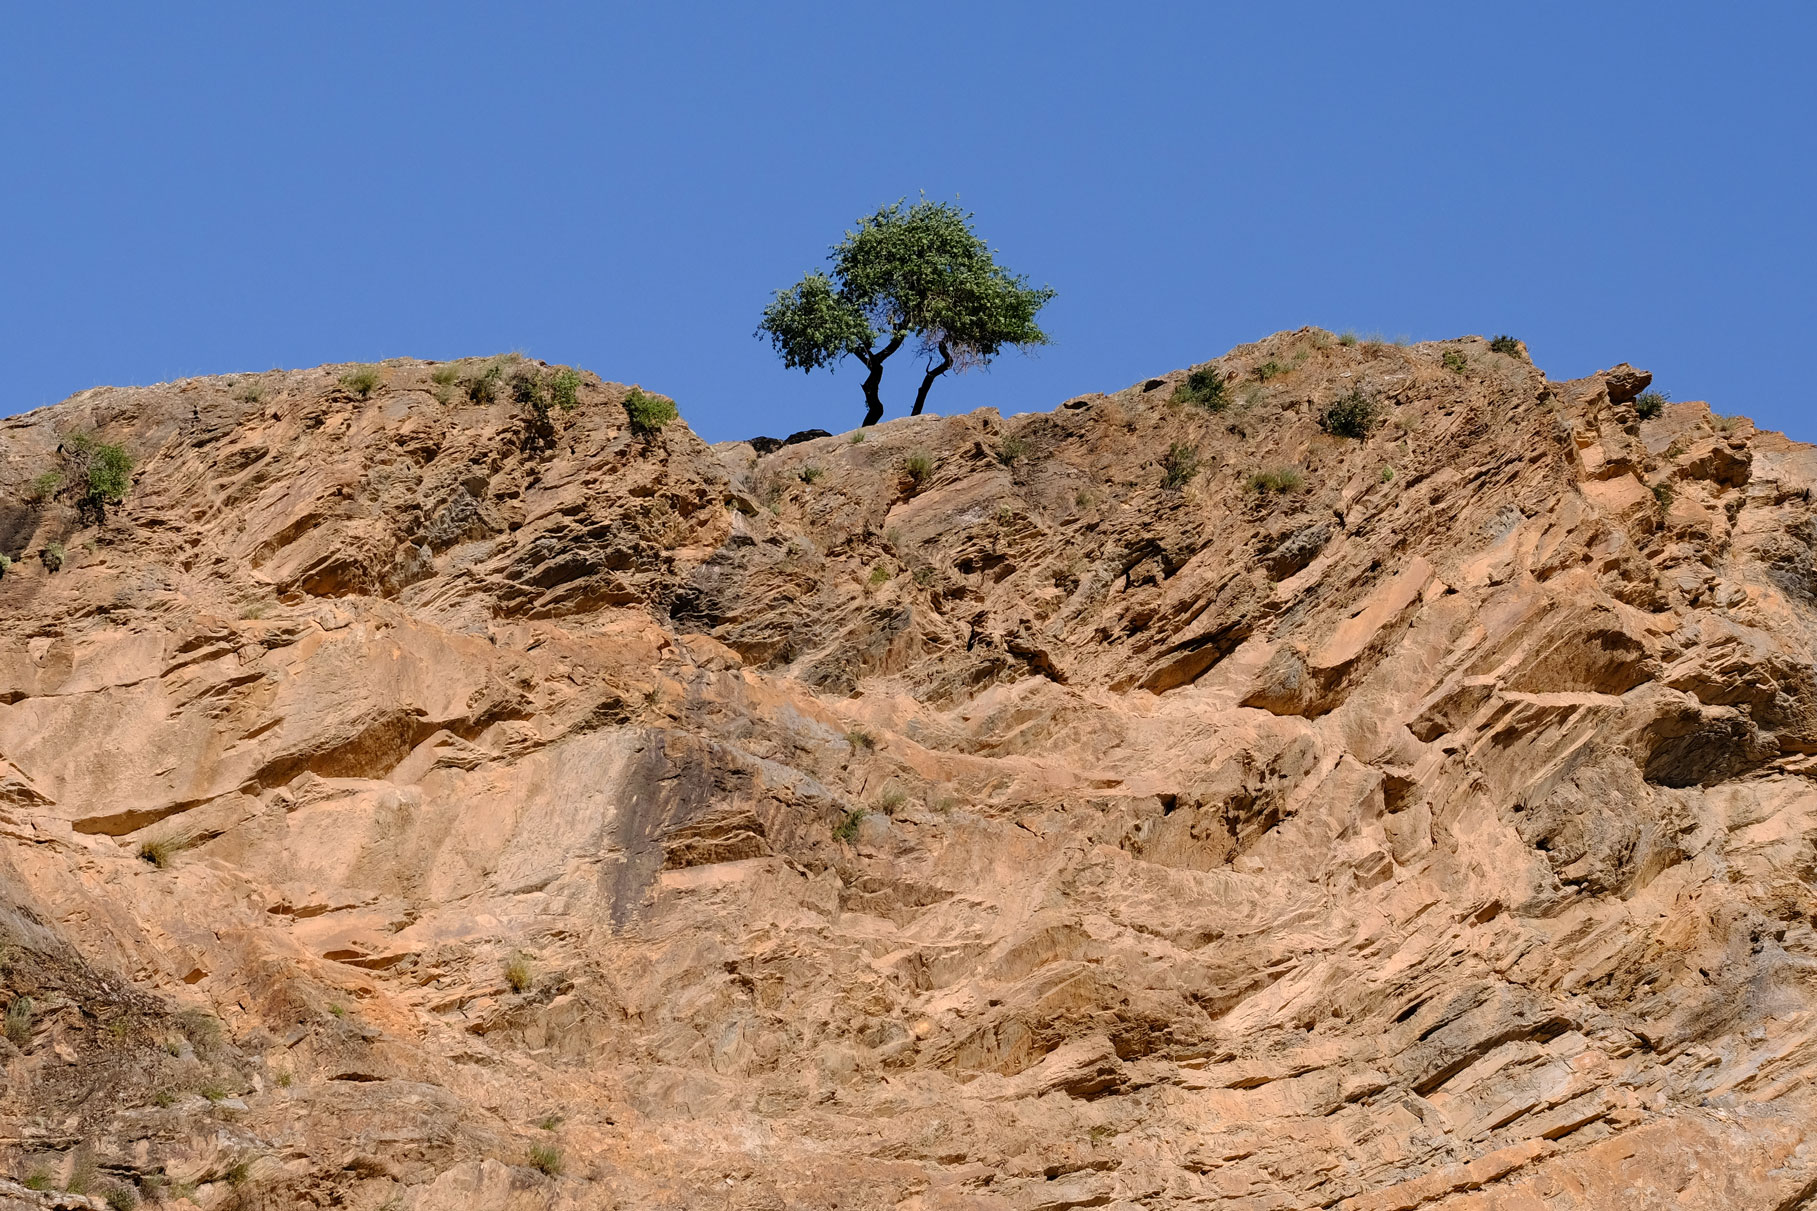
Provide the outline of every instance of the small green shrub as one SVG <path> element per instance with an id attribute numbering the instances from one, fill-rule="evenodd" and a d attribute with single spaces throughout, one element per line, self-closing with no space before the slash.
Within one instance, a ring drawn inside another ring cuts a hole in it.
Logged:
<path id="1" fill-rule="evenodd" d="M 153 1104 L 159 1108 L 168 1108 L 174 1105 L 177 1099 L 176 1093 L 168 1088 L 161 1088 L 153 1095 Z"/>
<path id="2" fill-rule="evenodd" d="M 340 377 L 340 384 L 362 399 L 367 399 L 381 384 L 381 375 L 378 365 L 361 364 Z"/>
<path id="3" fill-rule="evenodd" d="M 557 1147 L 547 1144 L 534 1144 L 528 1150 L 528 1165 L 550 1177 L 558 1177 L 563 1173 L 564 1165 L 562 1153 Z"/>
<path id="4" fill-rule="evenodd" d="M 549 399 L 540 378 L 532 368 L 524 368 L 513 374 L 509 383 L 511 395 L 514 402 L 525 405 L 539 412 L 546 413 L 549 406 Z"/>
<path id="5" fill-rule="evenodd" d="M 1358 335 L 1353 331 L 1347 330 L 1338 336 L 1338 343 L 1342 346 L 1349 347 L 1353 347 L 1357 345 L 1359 340 Z"/>
<path id="6" fill-rule="evenodd" d="M 849 444 L 853 445 L 862 444 L 865 440 L 865 436 L 864 431 L 860 430 L 854 432 L 850 438 Z"/>
<path id="7" fill-rule="evenodd" d="M 196 1091 L 211 1103 L 217 1103 L 226 1100 L 230 1095 L 229 1091 L 224 1087 L 216 1083 L 206 1083 Z"/>
<path id="8" fill-rule="evenodd" d="M 855 750 L 862 748 L 868 750 L 874 750 L 876 746 L 875 736 L 867 730 L 858 727 L 847 732 L 845 737 L 849 745 Z"/>
<path id="9" fill-rule="evenodd" d="M 878 796 L 875 802 L 875 806 L 878 811 L 887 816 L 892 816 L 907 803 L 908 797 L 906 792 L 899 787 L 890 784 Z"/>
<path id="10" fill-rule="evenodd" d="M 1264 383 L 1273 378 L 1279 377 L 1287 373 L 1289 368 L 1274 359 L 1270 358 L 1254 368 L 1253 373 L 1257 380 Z"/>
<path id="11" fill-rule="evenodd" d="M 256 404 L 261 401 L 265 393 L 263 387 L 257 383 L 249 383 L 242 387 L 233 397 L 240 401 L 249 404 Z"/>
<path id="12" fill-rule="evenodd" d="M 13 564 L 12 558 L 8 555 L 0 553 L 0 578 L 3 578 L 6 572 L 10 570 Z"/>
<path id="13" fill-rule="evenodd" d="M 678 412 L 674 403 L 666 398 L 645 393 L 639 388 L 633 387 L 624 404 L 631 429 L 637 436 L 648 438 L 660 431 L 664 425 L 678 418 Z"/>
<path id="14" fill-rule="evenodd" d="M 879 565 L 873 568 L 869 576 L 869 583 L 874 586 L 884 584 L 891 578 L 891 574 L 886 567 Z"/>
<path id="15" fill-rule="evenodd" d="M 550 380 L 549 389 L 552 402 L 564 411 L 571 411 L 578 406 L 578 389 L 581 383 L 581 374 L 571 367 L 563 366 L 558 368 Z"/>
<path id="16" fill-rule="evenodd" d="M 251 1162 L 242 1159 L 229 1167 L 223 1174 L 223 1178 L 230 1186 L 237 1187 L 245 1185 L 249 1181 L 251 1170 Z"/>
<path id="17" fill-rule="evenodd" d="M 1217 368 L 1210 366 L 1194 368 L 1176 389 L 1172 397 L 1172 401 L 1195 405 L 1214 412 L 1221 411 L 1229 405 L 1227 381 Z"/>
<path id="18" fill-rule="evenodd" d="M 536 1126 L 545 1131 L 555 1131 L 563 1121 L 563 1116 L 557 1113 L 550 1113 L 537 1120 Z"/>
<path id="19" fill-rule="evenodd" d="M 1395 478 L 1396 472 L 1393 466 L 1389 465 L 1383 467 L 1379 474 L 1379 482 L 1384 483 L 1389 483 Z"/>
<path id="20" fill-rule="evenodd" d="M 1468 360 L 1460 350 L 1446 350 L 1441 357 L 1441 362 L 1444 368 L 1454 373 L 1463 374 L 1468 371 Z"/>
<path id="21" fill-rule="evenodd" d="M 60 542 L 52 541 L 40 550 L 39 555 L 41 564 L 48 572 L 55 573 L 61 570 L 65 562 L 66 552 L 64 545 Z"/>
<path id="22" fill-rule="evenodd" d="M 513 992 L 521 994 L 530 990 L 533 984 L 533 972 L 528 956 L 520 952 L 512 957 L 505 965 L 504 976 L 506 982 Z"/>
<path id="23" fill-rule="evenodd" d="M 932 474 L 935 464 L 931 455 L 924 451 L 913 451 L 903 459 L 902 469 L 915 487 L 920 488 Z"/>
<path id="24" fill-rule="evenodd" d="M 1319 418 L 1320 428 L 1334 436 L 1364 439 L 1377 421 L 1379 408 L 1376 402 L 1361 386 L 1357 386 L 1327 407 Z"/>
<path id="25" fill-rule="evenodd" d="M 913 573 L 913 580 L 918 586 L 927 587 L 933 584 L 935 579 L 935 573 L 933 568 L 926 566 L 916 567 Z"/>
<path id="26" fill-rule="evenodd" d="M 1650 390 L 1639 395 L 1634 402 L 1635 412 L 1640 420 L 1649 420 L 1658 417 L 1663 411 L 1665 405 L 1669 400 L 1669 395 L 1662 391 Z"/>
<path id="27" fill-rule="evenodd" d="M 1163 475 L 1162 486 L 1169 490 L 1181 490 L 1199 471 L 1199 457 L 1196 448 L 1182 442 L 1173 442 L 1162 462 Z"/>
<path id="28" fill-rule="evenodd" d="M 275 1080 L 278 1087 L 286 1089 L 292 1087 L 294 1080 L 294 1073 L 288 1068 L 278 1070 L 275 1075 Z"/>
<path id="29" fill-rule="evenodd" d="M 53 470 L 43 473 L 31 480 L 25 490 L 26 499 L 34 504 L 48 501 L 54 497 L 61 488 L 63 481 L 62 472 Z"/>
<path id="30" fill-rule="evenodd" d="M 1718 432 L 1726 433 L 1735 429 L 1745 418 L 1738 416 L 1727 416 L 1712 414 L 1711 422 L 1714 429 Z"/>
<path id="31" fill-rule="evenodd" d="M 449 362 L 438 365 L 431 372 L 430 378 L 433 383 L 440 386 L 453 386 L 459 378 L 460 370 L 458 363 Z"/>
<path id="32" fill-rule="evenodd" d="M 1659 506 L 1663 509 L 1669 509 L 1675 498 L 1674 490 L 1669 483 L 1662 481 L 1651 486 L 1651 492 Z"/>
<path id="33" fill-rule="evenodd" d="M 856 837 L 859 826 L 867 813 L 863 808 L 855 808 L 846 812 L 832 830 L 833 839 L 843 842 L 850 842 Z"/>
<path id="34" fill-rule="evenodd" d="M 1003 466 L 1012 468 L 1027 455 L 1027 443 L 1018 435 L 1007 435 L 1000 441 L 996 454 L 997 461 Z"/>
<path id="35" fill-rule="evenodd" d="M 344 1019 L 346 1012 L 345 1006 L 338 1002 L 331 1002 L 327 1007 L 328 1012 L 337 1019 Z"/>
<path id="36" fill-rule="evenodd" d="M 1262 471 L 1252 474 L 1247 481 L 1247 486 L 1250 490 L 1262 493 L 1274 492 L 1279 493 L 1291 493 L 1299 491 L 1305 484 L 1304 476 L 1299 469 L 1291 467 L 1282 467 Z"/>
<path id="37" fill-rule="evenodd" d="M 491 404 L 497 400 L 499 383 L 503 375 L 503 366 L 495 361 L 488 364 L 484 370 L 468 379 L 466 383 L 466 389 L 471 402 L 482 405 Z"/>
<path id="38" fill-rule="evenodd" d="M 57 474 L 54 483 L 45 477 L 39 477 L 49 488 L 46 498 L 65 485 L 73 489 L 78 512 L 98 523 L 104 521 L 107 507 L 122 504 L 130 488 L 133 463 L 123 446 L 99 441 L 91 434 L 78 434 L 66 440 L 62 448 L 64 471 Z"/>
<path id="39" fill-rule="evenodd" d="M 1495 353 L 1516 357 L 1522 357 L 1521 343 L 1515 338 L 1506 334 L 1499 334 L 1492 338 L 1489 344 L 1490 350 Z"/>
<path id="40" fill-rule="evenodd" d="M 4 1032 L 8 1040 L 18 1047 L 23 1048 L 29 1041 L 32 1035 L 34 1022 L 34 1004 L 30 997 L 20 996 L 12 1000 L 6 1011 L 4 1019 Z"/>
<path id="41" fill-rule="evenodd" d="M 37 1192 L 49 1191 L 52 1187 L 52 1179 L 49 1173 L 39 1169 L 26 1177 L 23 1183 L 27 1189 Z"/>
<path id="42" fill-rule="evenodd" d="M 107 1206 L 113 1211 L 135 1211 L 139 1204 L 139 1196 L 132 1186 L 117 1183 L 110 1186 L 104 1196 Z"/>
<path id="43" fill-rule="evenodd" d="M 174 838 L 151 838 L 143 842 L 138 850 L 138 857 L 159 869 L 165 869 L 170 866 L 181 846 Z"/>
<path id="44" fill-rule="evenodd" d="M 824 470 L 819 465 L 807 464 L 798 473 L 798 477 L 804 484 L 812 484 L 823 478 Z"/>

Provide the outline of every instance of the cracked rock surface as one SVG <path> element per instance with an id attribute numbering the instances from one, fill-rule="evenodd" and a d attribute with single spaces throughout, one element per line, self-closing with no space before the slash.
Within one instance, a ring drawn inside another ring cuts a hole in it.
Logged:
<path id="1" fill-rule="evenodd" d="M 609 1207 L 1450 1211 L 1817 1206 L 1817 670 L 1817 450 L 1683 402 L 1641 422 L 1632 366 L 1562 383 L 1475 338 L 1405 347 L 1345 343 L 1307 328 L 1217 358 L 1232 402 L 1218 411 L 1172 401 L 1184 369 L 1037 414 L 907 418 L 852 434 L 708 447 L 677 422 L 647 437 L 628 426 L 624 387 L 583 375 L 576 406 L 530 444 L 516 405 L 438 392 L 433 363 L 388 361 L 369 399 L 340 386 L 341 367 L 96 390 L 1 423 L 0 767 L 0 1208 L 96 1207 L 128 1185 L 171 1206 L 543 1211 Z M 83 433 L 125 445 L 137 464 L 129 500 L 99 523 L 30 485 Z M 1359 388 L 1378 408 L 1366 438 L 1326 434 L 1323 409 Z M 1197 453 L 1197 474 L 1170 490 L 1161 468 L 1176 443 Z"/>

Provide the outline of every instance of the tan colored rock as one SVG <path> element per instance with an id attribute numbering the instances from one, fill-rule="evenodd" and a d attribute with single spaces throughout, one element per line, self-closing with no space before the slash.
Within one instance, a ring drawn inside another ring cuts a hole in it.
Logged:
<path id="1" fill-rule="evenodd" d="M 1233 350 L 1219 365 L 1291 367 L 1224 414 L 1173 405 L 1147 382 L 1038 414 L 915 418 L 770 448 L 628 432 L 620 387 L 588 377 L 545 453 L 525 450 L 513 405 L 438 400 L 430 364 L 394 361 L 368 401 L 320 370 L 243 377 L 92 391 L 0 425 L 0 495 L 15 502 L 69 434 L 97 429 L 138 461 L 131 500 L 100 527 L 60 503 L 0 510 L 0 549 L 19 558 L 61 541 L 61 571 L 22 557 L 0 586 L 0 1003 L 28 998 L 0 1058 L 0 1201 L 51 1206 L 25 1176 L 168 1179 L 183 1205 L 527 1209 L 637 1207 L 1440 1209 L 1794 1207 L 1816 1187 L 1813 848 L 1817 827 L 1817 451 L 1681 403 L 1638 431 L 1613 408 L 1644 371 L 1552 384 L 1519 359 L 1481 358 L 1461 377 L 1429 346 L 1346 347 L 1310 329 Z M 1319 432 L 1319 409 L 1361 382 L 1388 404 L 1383 427 L 1360 442 Z M 1177 440 L 1199 449 L 1202 472 L 1181 491 L 1162 488 L 1159 460 Z M 1259 493 L 1250 476 L 1287 466 L 1304 486 Z"/>

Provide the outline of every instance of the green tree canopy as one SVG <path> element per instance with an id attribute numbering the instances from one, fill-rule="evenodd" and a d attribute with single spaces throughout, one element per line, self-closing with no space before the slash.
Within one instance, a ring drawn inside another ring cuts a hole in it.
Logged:
<path id="1" fill-rule="evenodd" d="M 1035 317 L 1056 292 L 1034 287 L 996 263 L 993 251 L 971 231 L 972 215 L 951 204 L 922 200 L 910 206 L 901 200 L 861 219 L 831 251 L 832 273 L 811 272 L 790 289 L 778 291 L 758 327 L 790 369 L 832 368 L 848 354 L 866 365 L 864 426 L 874 425 L 884 414 L 880 391 L 884 362 L 912 339 L 927 362 L 911 414 L 920 414 L 934 380 L 949 370 L 985 365 L 1006 347 L 1024 348 L 1050 343 Z"/>

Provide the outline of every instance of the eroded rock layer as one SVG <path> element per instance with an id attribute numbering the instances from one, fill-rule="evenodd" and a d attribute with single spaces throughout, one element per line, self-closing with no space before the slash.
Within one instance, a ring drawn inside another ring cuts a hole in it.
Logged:
<path id="1" fill-rule="evenodd" d="M 631 431 L 620 386 L 589 379 L 536 441 L 512 403 L 472 404 L 420 362 L 389 362 L 369 399 L 340 386 L 336 368 L 92 392 L 1 424 L 0 729 L 0 994 L 8 1008 L 0 1121 L 0 1206 L 90 1205 L 130 1184 L 175 1204 L 407 1209 L 1209 1207 L 1239 1209 L 1799 1208 L 1814 1202 L 1817 680 L 1816 450 L 1684 402 L 1642 422 L 1631 368 L 1560 384 L 1477 339 L 1397 348 L 1300 331 L 1228 353 L 1229 407 L 1172 402 L 1183 371 L 1034 415 L 923 417 L 769 449 Z M 35 481 L 90 432 L 134 455 L 132 494 L 99 525 Z M 1382 415 L 1363 439 L 1323 432 L 1324 409 L 1360 386 Z"/>

